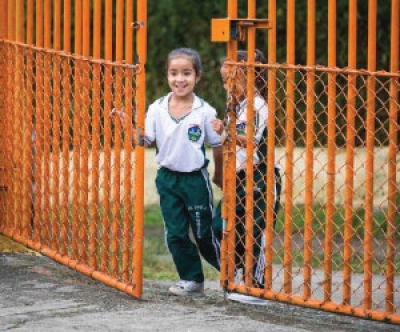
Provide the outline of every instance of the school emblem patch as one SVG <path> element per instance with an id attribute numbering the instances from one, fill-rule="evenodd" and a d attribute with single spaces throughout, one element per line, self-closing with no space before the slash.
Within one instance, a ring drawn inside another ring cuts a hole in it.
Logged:
<path id="1" fill-rule="evenodd" d="M 190 141 L 197 142 L 200 138 L 202 133 L 201 128 L 196 124 L 192 124 L 194 125 L 189 125 L 188 133 L 188 137 Z"/>
<path id="2" fill-rule="evenodd" d="M 242 122 L 238 122 L 236 125 L 236 130 L 238 135 L 245 135 L 246 133 L 246 122 L 244 121 Z"/>

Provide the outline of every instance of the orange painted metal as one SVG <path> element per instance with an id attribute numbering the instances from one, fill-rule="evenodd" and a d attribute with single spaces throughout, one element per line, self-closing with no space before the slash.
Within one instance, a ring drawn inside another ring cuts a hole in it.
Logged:
<path id="1" fill-rule="evenodd" d="M 80 132 L 82 119 L 81 118 L 81 99 L 82 97 L 80 93 L 75 93 L 81 90 L 81 84 L 82 70 L 78 62 L 73 68 L 73 72 L 75 79 L 74 89 L 71 91 L 74 95 L 75 99 L 72 105 L 73 114 L 72 123 L 73 136 L 72 137 L 72 165 L 73 169 L 72 180 L 72 207 L 71 236 L 72 248 L 71 258 L 79 261 L 82 253 L 80 249 L 82 244 L 79 240 L 80 226 L 81 221 L 80 216 L 80 191 L 79 186 L 81 157 Z M 82 0 L 76 0 L 74 8 L 74 19 L 75 23 L 74 34 L 74 54 L 81 54 L 82 50 Z"/>
<path id="2" fill-rule="evenodd" d="M 6 39 L 8 35 L 8 31 L 7 33 L 8 27 L 8 0 L 0 0 L 0 39 Z"/>
<path id="3" fill-rule="evenodd" d="M 124 280 L 130 280 L 132 274 L 131 267 L 130 269 L 132 259 L 130 253 L 130 245 L 132 242 L 132 234 L 131 230 L 133 227 L 132 217 L 131 217 L 133 193 L 131 186 L 133 175 L 131 170 L 133 165 L 131 156 L 133 151 L 132 146 L 133 133 L 132 120 L 133 115 L 136 110 L 134 109 L 129 101 L 135 98 L 132 81 L 134 73 L 132 69 L 127 69 L 125 72 L 125 83 L 127 92 L 124 107 L 126 114 L 124 127 L 126 128 L 126 134 L 124 142 L 124 152 L 125 156 L 124 167 L 124 183 L 123 188 L 124 192 L 123 203 L 124 209 L 122 219 L 123 217 L 123 226 L 122 261 L 122 275 Z M 126 4 L 125 27 L 125 34 L 126 38 L 125 45 L 125 58 L 127 63 L 133 63 L 133 52 L 134 36 L 132 23 L 134 19 L 134 4 L 133 0 L 129 0 Z M 140 163 L 134 163 L 138 167 Z"/>
<path id="4" fill-rule="evenodd" d="M 138 25 L 136 50 L 138 57 L 138 65 L 136 79 L 137 84 L 136 93 L 137 108 L 136 121 L 136 131 L 133 135 L 137 134 L 144 135 L 144 124 L 146 104 L 146 73 L 145 68 L 147 61 L 147 33 L 148 29 L 147 22 L 147 0 L 139 0 L 137 6 L 137 21 Z M 144 195 L 136 194 L 134 200 L 135 207 L 134 216 L 134 221 L 133 248 L 134 252 L 132 265 L 134 266 L 133 275 L 133 280 L 141 280 L 143 277 L 143 263 L 144 227 Z M 138 145 L 135 149 L 135 193 L 144 193 L 144 167 L 139 167 L 144 165 L 144 148 Z M 141 295 L 143 290 L 143 286 L 141 282 L 135 290 L 136 297 Z"/>
<path id="5" fill-rule="evenodd" d="M 327 172 L 326 203 L 325 231 L 324 262 L 324 301 L 330 301 L 332 293 L 332 256 L 333 250 L 332 246 L 333 240 L 335 190 L 336 168 L 335 162 L 336 156 L 336 100 L 337 96 L 336 91 L 336 72 L 328 72 L 328 117 L 327 132 L 328 136 L 327 151 Z M 332 68 L 336 67 L 336 13 L 336 0 L 329 0 L 328 5 L 328 66 Z"/>
<path id="6" fill-rule="evenodd" d="M 344 205 L 345 212 L 344 223 L 344 242 L 343 265 L 343 305 L 350 305 L 351 301 L 352 259 L 353 250 L 352 246 L 354 209 L 353 208 L 354 179 L 355 141 L 356 133 L 355 129 L 356 111 L 356 75 L 349 74 L 347 96 L 348 100 L 347 111 L 347 121 L 348 123 L 346 137 L 346 174 L 345 183 L 346 187 Z M 357 0 L 350 0 L 349 7 L 349 23 L 348 42 L 349 46 L 348 55 L 348 62 L 349 68 L 355 69 L 357 64 L 356 56 L 357 46 Z"/>
<path id="7" fill-rule="evenodd" d="M 255 202 L 253 193 L 254 189 L 254 177 L 253 156 L 255 147 L 254 138 L 255 128 L 254 121 L 248 121 L 247 123 L 246 142 L 247 140 L 246 151 L 247 158 L 246 161 L 246 184 L 245 188 L 246 192 L 245 217 L 245 227 L 246 231 L 245 236 L 245 253 L 244 257 L 245 279 L 246 284 L 249 288 L 252 282 L 253 266 L 255 258 L 253 256 L 254 238 L 253 234 L 254 228 L 254 215 L 253 211 Z M 255 118 L 254 104 L 255 86 L 254 87 L 255 77 L 254 67 L 255 61 L 255 33 L 256 31 L 254 27 L 249 27 L 247 30 L 247 37 L 248 41 L 247 46 L 247 68 L 239 68 L 240 71 L 238 81 L 239 88 L 241 89 L 242 87 L 243 76 L 245 75 L 246 79 L 247 107 L 247 115 L 250 120 Z M 248 1 L 248 18 L 250 19 L 255 18 L 255 1 Z"/>
<path id="8" fill-rule="evenodd" d="M 235 109 L 238 102 L 233 98 L 229 98 L 227 106 L 227 112 L 229 112 L 229 120 L 227 130 L 229 139 L 225 144 L 223 160 L 224 170 L 224 174 L 223 187 L 224 195 L 222 207 L 222 218 L 224 222 L 224 236 L 225 241 L 222 241 L 221 248 L 221 286 L 225 286 L 226 280 L 233 280 L 235 267 L 234 268 L 235 255 L 234 250 L 235 244 L 235 209 L 234 209 L 236 198 L 236 172 L 235 168 L 236 160 L 236 114 Z M 235 62 L 237 58 L 237 49 L 238 45 L 237 40 L 231 39 L 227 44 L 227 58 Z M 227 14 L 229 19 L 236 19 L 238 15 L 238 4 L 237 0 L 228 0 L 227 9 Z M 231 95 L 235 96 L 235 91 L 231 91 Z M 228 70 L 232 69 L 231 65 Z"/>
<path id="9" fill-rule="evenodd" d="M 294 174 L 293 170 L 294 164 L 294 144 L 295 102 L 295 70 L 288 70 L 287 77 L 287 93 L 288 101 L 286 105 L 287 120 L 286 123 L 286 133 L 287 137 L 286 150 L 285 178 L 285 185 L 284 194 L 286 205 L 285 203 L 284 220 L 284 259 L 283 263 L 284 271 L 284 289 L 285 293 L 292 293 L 292 265 L 293 261 L 292 244 L 292 239 L 293 229 L 292 225 L 293 221 L 293 186 Z M 294 65 L 295 61 L 295 0 L 288 1 L 287 18 L 287 63 Z"/>
<path id="10" fill-rule="evenodd" d="M 99 242 L 98 235 L 101 217 L 100 212 L 100 197 L 99 193 L 100 187 L 100 153 L 101 147 L 100 145 L 101 129 L 100 125 L 101 121 L 101 68 L 99 64 L 93 65 L 92 74 L 93 72 L 92 84 L 92 134 L 91 138 L 92 156 L 92 167 L 91 172 L 92 184 L 90 192 L 91 199 L 90 206 L 90 225 L 89 250 L 90 254 L 89 259 L 89 265 L 95 269 L 97 269 L 99 264 L 97 252 Z M 102 1 L 98 0 L 94 2 L 93 21 L 93 56 L 96 60 L 101 58 L 101 29 L 102 23 L 101 19 L 102 13 Z"/>
<path id="11" fill-rule="evenodd" d="M 389 126 L 389 140 L 388 163 L 388 209 L 387 213 L 388 219 L 387 236 L 387 245 L 386 256 L 387 264 L 385 276 L 386 277 L 385 310 L 389 313 L 393 313 L 395 309 L 395 293 L 396 289 L 395 284 L 396 262 L 396 202 L 397 178 L 396 153 L 398 150 L 398 139 L 399 127 L 398 123 L 399 115 L 399 109 L 398 105 L 400 88 L 398 83 L 393 77 L 390 81 Z M 400 17 L 400 0 L 392 0 L 391 33 L 391 55 L 390 72 L 399 72 L 399 49 L 400 29 L 398 24 Z M 398 214 L 398 206 L 397 208 L 397 216 Z"/>
<path id="12" fill-rule="evenodd" d="M 375 119 L 375 98 L 374 93 L 376 85 L 376 81 L 374 76 L 369 76 L 367 80 L 366 121 L 366 136 L 365 191 L 365 213 L 364 244 L 364 299 L 363 304 L 364 310 L 371 310 L 372 306 L 372 280 L 373 274 L 372 270 L 373 258 L 373 197 L 374 185 L 373 181 L 374 171 L 374 161 Z M 368 49 L 367 66 L 369 71 L 376 71 L 376 54 L 377 0 L 368 0 Z"/>
<path id="13" fill-rule="evenodd" d="M 44 174 L 50 174 L 50 158 L 51 160 L 50 149 L 51 136 L 50 129 L 52 128 L 51 117 L 51 104 L 52 88 L 50 82 L 50 77 L 46 73 L 50 71 L 52 64 L 49 56 L 45 53 L 43 61 L 43 108 L 41 112 L 43 115 L 43 155 L 42 162 Z M 43 225 L 42 230 L 42 240 L 44 244 L 49 245 L 51 236 L 52 228 L 50 217 L 50 181 L 43 181 L 42 222 L 47 221 L 49 225 Z M 44 0 L 43 13 L 43 26 L 44 30 L 43 43 L 44 48 L 51 48 L 51 0 Z"/>
<path id="14" fill-rule="evenodd" d="M 112 207 L 112 213 L 113 217 L 111 231 L 112 236 L 111 241 L 111 273 L 116 274 L 119 267 L 118 264 L 118 252 L 120 237 L 119 238 L 120 228 L 120 205 L 121 195 L 120 191 L 121 173 L 121 125 L 120 121 L 116 121 L 113 142 L 114 143 L 113 150 L 113 161 L 114 165 L 112 173 L 112 194 L 113 198 Z M 123 29 L 124 25 L 123 8 L 123 2 L 119 0 L 116 3 L 116 19 L 115 40 L 116 44 L 115 49 L 115 57 L 116 61 L 121 61 L 123 58 Z M 116 78 L 114 86 L 115 92 L 114 104 L 113 106 L 120 110 L 122 107 L 121 92 L 122 94 L 122 70 L 116 70 Z"/>
<path id="15" fill-rule="evenodd" d="M 313 207 L 314 157 L 314 129 L 315 119 L 314 115 L 315 99 L 314 88 L 315 90 L 315 73 L 311 70 L 307 72 L 307 92 L 306 96 L 307 100 L 306 115 L 306 138 L 305 183 L 305 189 L 304 242 L 304 270 L 303 274 L 304 282 L 304 300 L 308 300 L 311 295 L 312 261 L 313 217 Z M 307 18 L 307 66 L 315 66 L 316 22 L 316 7 L 315 0 L 307 0 L 308 13 Z"/>
<path id="16" fill-rule="evenodd" d="M 81 118 L 80 139 L 81 150 L 80 179 L 79 189 L 80 195 L 80 208 L 81 212 L 80 216 L 81 232 L 81 257 L 82 261 L 87 262 L 91 254 L 89 251 L 89 182 L 89 175 L 90 135 L 89 131 L 90 125 L 90 86 L 91 81 L 90 77 L 91 67 L 88 63 L 83 61 L 82 64 L 82 80 L 82 88 L 81 92 L 82 98 Z M 82 5 L 82 55 L 87 59 L 90 55 L 90 43 L 91 39 L 90 26 L 91 19 L 90 4 L 90 0 L 83 0 Z"/>
<path id="17" fill-rule="evenodd" d="M 265 252 L 265 269 L 264 273 L 265 283 L 264 281 L 266 291 L 272 288 L 273 258 L 273 248 L 274 234 L 273 230 L 274 226 L 274 213 L 273 209 L 274 203 L 275 189 L 275 139 L 276 117 L 276 100 L 274 97 L 276 94 L 276 72 L 272 67 L 268 72 L 268 121 L 267 125 L 268 131 L 267 147 L 268 145 L 267 160 L 267 167 L 266 182 L 267 186 L 266 195 L 267 208 L 265 214 L 266 220 L 265 241 L 266 245 Z M 277 35 L 276 26 L 276 0 L 268 0 L 268 18 L 271 24 L 272 28 L 268 30 L 268 63 L 273 64 L 277 62 L 276 45 L 277 47 L 276 33 Z"/>

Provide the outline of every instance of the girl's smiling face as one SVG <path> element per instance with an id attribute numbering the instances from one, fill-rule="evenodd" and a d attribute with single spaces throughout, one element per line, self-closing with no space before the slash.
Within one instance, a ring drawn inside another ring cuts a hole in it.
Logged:
<path id="1" fill-rule="evenodd" d="M 172 93 L 179 97 L 185 97 L 192 94 L 194 90 L 196 84 L 200 78 L 197 73 L 195 69 L 194 65 L 192 61 L 189 57 L 182 55 L 173 58 L 169 60 L 167 74 L 168 79 L 168 83 Z"/>

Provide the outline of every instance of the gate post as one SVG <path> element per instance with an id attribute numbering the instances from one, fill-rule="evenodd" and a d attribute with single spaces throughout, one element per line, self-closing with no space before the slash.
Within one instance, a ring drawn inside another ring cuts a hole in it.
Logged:
<path id="1" fill-rule="evenodd" d="M 6 58 L 6 50 L 5 45 L 1 41 L 7 38 L 8 30 L 8 0 L 0 0 L 0 141 L 4 142 L 6 138 L 6 111 L 7 91 L 6 87 L 7 83 L 6 66 L 7 63 Z M 0 219 L 0 228 L 5 227 L 6 205 L 6 194 L 8 187 L 6 181 L 7 178 L 5 174 L 6 172 L 6 145 L 2 144 L 0 147 Z"/>

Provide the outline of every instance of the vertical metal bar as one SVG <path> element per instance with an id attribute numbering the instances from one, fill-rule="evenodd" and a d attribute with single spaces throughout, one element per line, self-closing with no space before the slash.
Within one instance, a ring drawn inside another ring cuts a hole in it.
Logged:
<path id="1" fill-rule="evenodd" d="M 50 100 L 52 93 L 51 75 L 52 71 L 51 64 L 52 56 L 49 54 L 44 54 L 43 71 L 43 84 L 44 82 L 43 98 L 44 102 L 43 106 L 43 174 L 50 174 L 50 143 L 51 141 L 50 130 L 52 126 L 51 117 L 51 102 Z M 46 245 L 50 245 L 49 241 L 51 236 L 56 236 L 52 231 L 52 224 L 50 218 L 50 181 L 43 181 L 43 211 L 42 215 L 44 227 L 43 232 L 43 241 Z M 46 48 L 51 48 L 51 0 L 44 0 L 44 42 L 43 46 Z"/>
<path id="2" fill-rule="evenodd" d="M 16 41 L 22 43 L 24 42 L 24 20 L 25 22 L 24 15 L 24 0 L 16 0 L 16 5 L 15 3 L 16 9 L 16 22 L 15 20 Z"/>
<path id="3" fill-rule="evenodd" d="M 287 294 L 292 292 L 292 265 L 293 261 L 292 246 L 292 238 L 293 230 L 292 226 L 293 220 L 293 179 L 294 157 L 294 135 L 295 113 L 295 88 L 296 84 L 295 79 L 295 71 L 288 68 L 287 76 L 286 127 L 286 153 L 285 176 L 285 210 L 284 233 L 284 290 Z M 295 61 L 295 0 L 287 0 L 287 63 L 294 65 Z"/>
<path id="4" fill-rule="evenodd" d="M 27 33 L 26 40 L 27 44 L 32 45 L 34 41 L 33 39 L 34 29 L 34 16 L 33 18 L 34 11 L 34 7 L 33 0 L 28 0 L 27 5 L 27 9 L 26 13 L 27 19 L 27 26 L 26 31 L 27 29 L 26 35 Z"/>
<path id="5" fill-rule="evenodd" d="M 0 38 L 2 39 L 6 39 L 8 35 L 7 26 L 8 28 L 8 0 L 0 0 Z"/>
<path id="6" fill-rule="evenodd" d="M 15 216 L 14 223 L 16 232 L 20 235 L 25 228 L 26 221 L 22 219 L 23 215 L 23 209 L 22 200 L 16 197 L 24 197 L 23 188 L 23 155 L 24 145 L 22 129 L 24 125 L 23 108 L 23 75 L 24 71 L 22 58 L 23 56 L 23 51 L 21 47 L 15 47 L 15 61 L 14 84 L 14 88 L 19 87 L 15 89 L 14 102 L 14 119 L 13 124 L 15 128 L 13 138 L 14 152 L 15 188 Z M 22 0 L 17 0 L 15 6 L 16 19 L 15 23 L 16 39 L 17 42 L 23 42 L 24 10 Z"/>
<path id="7" fill-rule="evenodd" d="M 133 257 L 134 261 L 133 268 L 134 266 L 133 280 L 137 282 L 137 288 L 135 292 L 140 298 L 143 288 L 143 255 L 144 233 L 143 221 L 144 207 L 144 202 L 142 193 L 144 192 L 144 147 L 137 147 L 135 150 L 135 158 L 136 162 L 135 169 L 135 182 L 136 186 L 134 224 L 134 234 L 133 243 L 134 253 Z M 137 130 L 142 136 L 144 133 L 144 117 L 146 105 L 146 75 L 145 66 L 147 62 L 147 0 L 139 0 L 137 8 L 137 20 L 141 26 L 140 27 L 137 34 L 138 71 L 137 80 Z"/>
<path id="8" fill-rule="evenodd" d="M 252 27 L 247 28 L 247 60 L 246 67 L 239 68 L 240 76 L 245 75 L 246 79 L 247 117 L 247 125 L 246 142 L 247 140 L 246 151 L 247 156 L 246 165 L 246 186 L 245 221 L 245 227 L 246 231 L 245 236 L 245 282 L 247 287 L 251 287 L 253 278 L 253 264 L 254 260 L 253 255 L 254 242 L 255 240 L 253 235 L 254 225 L 254 176 L 254 172 L 253 155 L 255 147 L 254 140 L 254 134 L 255 130 L 254 125 L 254 102 L 255 74 L 254 70 L 255 56 L 255 44 L 256 30 Z M 255 0 L 248 0 L 248 19 L 255 18 Z M 242 80 L 241 76 L 238 80 Z"/>
<path id="9" fill-rule="evenodd" d="M 52 15 L 52 0 L 44 0 L 44 45 L 42 45 L 46 48 L 51 48 L 52 46 L 51 39 L 52 33 L 51 35 Z"/>
<path id="10" fill-rule="evenodd" d="M 42 222 L 42 170 L 43 172 L 42 161 L 43 135 L 43 61 L 43 57 L 40 52 L 36 52 L 36 80 L 35 84 L 36 104 L 34 109 L 35 123 L 35 133 L 36 137 L 35 144 L 35 172 L 34 179 L 35 183 L 34 224 L 34 242 L 40 242 L 42 229 L 41 230 Z M 36 46 L 43 47 L 43 0 L 36 0 Z"/>
<path id="11" fill-rule="evenodd" d="M 7 6 L 8 11 L 8 15 L 7 25 L 8 23 L 7 30 L 8 34 L 7 39 L 11 41 L 15 41 L 16 37 L 16 31 L 15 27 L 16 17 L 16 4 L 15 0 L 8 0 L 8 8 Z"/>
<path id="12" fill-rule="evenodd" d="M 23 236 L 30 237 L 32 236 L 33 220 L 34 213 L 33 204 L 33 194 L 34 196 L 33 183 L 34 170 L 33 163 L 34 159 L 33 154 L 34 148 L 33 111 L 34 89 L 33 79 L 34 81 L 33 66 L 33 51 L 29 50 L 26 54 L 26 106 L 25 104 L 26 111 L 26 118 L 25 137 L 24 141 L 26 142 L 25 149 L 24 180 L 25 191 L 26 195 L 24 198 L 24 219 L 30 221 Z M 26 13 L 27 19 L 27 32 L 26 43 L 31 45 L 33 42 L 33 15 L 34 13 L 33 0 L 29 0 L 27 3 L 27 9 Z"/>
<path id="13" fill-rule="evenodd" d="M 275 192 L 275 140 L 276 118 L 276 69 L 270 68 L 268 72 L 268 136 L 267 177 L 266 181 L 267 185 L 267 200 L 266 223 L 266 249 L 265 288 L 266 290 L 271 289 L 272 285 L 273 251 L 273 228 Z M 268 0 L 268 18 L 272 28 L 268 30 L 268 64 L 274 64 L 277 62 L 276 53 L 276 24 L 277 20 L 276 15 L 276 0 Z"/>
<path id="14" fill-rule="evenodd" d="M 89 170 L 89 128 L 91 119 L 90 118 L 90 90 L 91 88 L 89 75 L 90 75 L 92 68 L 89 62 L 85 61 L 82 65 L 83 66 L 81 74 L 82 76 L 81 101 L 81 121 L 81 154 L 80 177 L 80 196 L 81 218 L 82 251 L 82 261 L 87 262 L 90 255 L 89 249 L 88 230 L 89 226 L 88 215 L 89 178 L 88 174 Z M 90 22 L 91 18 L 90 11 L 90 0 L 84 0 L 82 4 L 82 54 L 85 58 L 89 58 L 90 54 Z"/>
<path id="15" fill-rule="evenodd" d="M 80 156 L 81 151 L 80 144 L 81 108 L 80 94 L 81 90 L 80 82 L 81 76 L 81 67 L 79 59 L 74 61 L 74 69 L 73 96 L 74 100 L 73 107 L 73 157 L 72 200 L 72 258 L 79 259 L 80 254 L 79 250 L 80 244 L 79 238 L 80 228 L 80 206 L 79 202 L 80 190 L 79 186 Z M 82 48 L 82 0 L 75 0 L 75 23 L 74 30 L 75 34 L 74 51 L 75 54 L 81 54 Z"/>
<path id="16" fill-rule="evenodd" d="M 55 0 L 54 3 L 54 13 L 53 32 L 54 36 L 53 37 L 53 48 L 56 50 L 60 50 L 61 46 L 61 0 Z"/>
<path id="17" fill-rule="evenodd" d="M 43 46 L 43 0 L 36 0 L 36 46 L 41 47 Z"/>
<path id="18" fill-rule="evenodd" d="M 364 310 L 370 310 L 372 306 L 372 266 L 373 254 L 372 250 L 373 232 L 373 196 L 374 185 L 373 181 L 374 177 L 374 151 L 375 129 L 375 84 L 376 78 L 373 76 L 369 76 L 367 82 L 367 102 L 366 137 L 365 190 L 365 217 L 364 240 Z M 368 63 L 367 67 L 368 71 L 376 71 L 376 34 L 377 0 L 369 0 L 368 5 Z"/>
<path id="19" fill-rule="evenodd" d="M 234 267 L 235 258 L 235 254 L 234 250 L 235 246 L 235 221 L 236 217 L 235 213 L 236 199 L 236 172 L 235 167 L 236 161 L 235 157 L 236 141 L 236 113 L 232 110 L 235 110 L 235 102 L 233 98 L 231 98 L 229 107 L 231 111 L 229 114 L 230 120 L 228 126 L 228 134 L 231 138 L 224 147 L 223 159 L 224 169 L 223 189 L 224 197 L 222 205 L 222 217 L 224 221 L 224 239 L 221 244 L 221 282 L 223 287 L 226 286 L 227 280 L 233 280 L 235 265 Z M 229 60 L 237 60 L 237 42 L 235 39 L 231 39 L 227 45 L 227 56 Z M 227 14 L 229 18 L 237 18 L 238 11 L 237 6 L 237 0 L 228 0 Z M 232 267 L 229 262 L 234 262 Z"/>
<path id="20" fill-rule="evenodd" d="M 354 213 L 353 206 L 354 182 L 355 137 L 356 133 L 355 127 L 356 111 L 356 101 L 357 95 L 356 80 L 357 76 L 353 74 L 349 74 L 348 80 L 347 103 L 347 125 L 346 148 L 345 202 L 344 238 L 344 256 L 343 285 L 343 305 L 350 305 L 351 301 L 352 259 L 353 249 L 352 251 L 353 225 L 353 219 Z M 350 0 L 349 5 L 349 18 L 348 23 L 349 27 L 348 38 L 348 62 L 349 68 L 355 69 L 357 64 L 356 53 L 357 55 L 357 0 Z"/>
<path id="21" fill-rule="evenodd" d="M 6 139 L 9 126 L 7 120 L 8 119 L 6 110 L 8 109 L 7 104 L 8 93 L 7 84 L 7 75 L 0 75 L 0 85 L 3 87 L 0 93 L 0 110 L 1 114 L 0 121 L 0 138 L 5 143 L 0 146 L 0 178 L 4 187 L 0 189 L 0 215 L 1 221 L 0 228 L 2 229 L 7 226 L 7 199 L 9 198 L 7 180 L 8 179 L 7 174 L 9 170 Z M 8 0 L 0 0 L 0 39 L 7 39 L 8 11 Z M 3 60 L 0 64 L 0 70 L 6 74 L 8 70 L 7 65 L 8 62 L 7 57 L 7 50 L 8 48 L 4 43 L 0 49 Z"/>
<path id="22" fill-rule="evenodd" d="M 110 195 L 111 159 L 111 124 L 108 115 L 111 111 L 112 107 L 112 97 L 111 93 L 112 77 L 112 68 L 106 65 L 104 69 L 104 139 L 104 160 L 103 193 L 103 240 L 102 263 L 102 270 L 107 272 L 109 263 L 110 227 L 110 216 L 109 212 L 110 202 Z M 111 0 L 106 0 L 105 5 L 105 60 L 112 60 L 112 45 L 113 41 L 112 36 L 112 21 L 113 13 Z"/>
<path id="23" fill-rule="evenodd" d="M 313 149 L 314 143 L 314 117 L 315 97 L 314 93 L 315 73 L 314 69 L 307 72 L 307 95 L 306 99 L 307 103 L 306 116 L 306 140 L 305 181 L 305 218 L 304 241 L 304 299 L 308 299 L 311 295 L 312 254 L 313 222 L 313 181 L 314 153 Z M 307 33 L 307 66 L 315 66 L 315 17 L 316 11 L 315 0 L 308 0 Z"/>
<path id="24" fill-rule="evenodd" d="M 119 267 L 118 265 L 119 257 L 118 249 L 120 240 L 120 218 L 121 214 L 120 207 L 121 196 L 120 189 L 121 175 L 120 171 L 121 167 L 121 125 L 120 121 L 115 121 L 113 158 L 114 162 L 113 173 L 113 185 L 112 192 L 113 200 L 112 209 L 113 213 L 112 228 L 112 232 L 113 236 L 111 242 L 111 267 L 113 275 L 117 275 Z M 123 37 L 124 17 L 123 13 L 124 9 L 124 4 L 122 0 L 117 0 L 116 7 L 116 28 L 115 32 L 116 46 L 115 61 L 123 61 Z M 121 109 L 122 105 L 121 94 L 122 96 L 122 75 L 123 71 L 116 67 L 115 72 L 115 88 L 114 105 L 117 109 Z"/>
<path id="25" fill-rule="evenodd" d="M 127 0 L 125 14 L 126 12 L 125 19 L 125 59 L 128 63 L 132 63 L 133 61 L 133 44 L 135 36 L 134 37 L 133 31 L 134 11 L 134 0 Z"/>
<path id="26" fill-rule="evenodd" d="M 5 48 L 6 74 L 4 79 L 6 87 L 5 91 L 7 91 L 5 108 L 6 106 L 5 119 L 5 130 L 6 128 L 5 137 L 6 142 L 5 149 L 5 155 L 6 159 L 5 164 L 5 183 L 7 190 L 6 194 L 5 219 L 5 228 L 9 228 L 13 227 L 14 215 L 14 181 L 13 144 L 12 140 L 14 133 L 13 119 L 14 115 L 14 89 L 13 74 L 14 66 L 9 65 L 10 63 L 14 63 L 14 53 L 10 44 Z M 6 27 L 7 34 L 6 38 L 10 41 L 13 35 L 12 26 L 10 23 L 11 20 L 15 20 L 15 13 L 13 5 L 10 0 L 8 1 L 7 8 L 7 29 Z"/>
<path id="27" fill-rule="evenodd" d="M 69 199 L 69 161 L 70 139 L 69 134 L 71 126 L 70 123 L 70 112 L 71 104 L 70 97 L 71 91 L 70 80 L 71 70 L 68 57 L 64 57 L 62 60 L 62 84 L 63 88 L 62 101 L 62 124 L 63 122 L 62 131 L 62 151 L 61 155 L 62 163 L 61 178 L 62 176 L 61 185 L 61 189 L 62 193 L 61 198 L 62 205 L 61 206 L 61 217 L 63 221 L 61 226 L 60 249 L 61 254 L 63 255 L 67 254 L 67 248 L 69 248 L 69 240 L 68 235 L 70 228 Z M 64 17 L 63 28 L 63 48 L 66 52 L 70 52 L 71 5 L 70 0 L 65 0 L 63 8 Z"/>
<path id="28" fill-rule="evenodd" d="M 15 189 L 16 185 L 15 181 L 14 158 L 15 148 L 14 144 L 15 140 L 13 138 L 15 134 L 15 128 L 13 119 L 15 119 L 15 92 L 13 88 L 14 86 L 14 73 L 15 67 L 11 66 L 8 66 L 7 79 L 7 90 L 9 91 L 7 103 L 7 114 L 9 114 L 7 123 L 11 124 L 9 134 L 7 137 L 9 139 L 8 144 L 8 151 L 7 155 L 9 158 L 7 168 L 8 172 L 7 176 L 8 180 L 8 199 L 9 203 L 8 210 L 8 226 L 12 227 L 13 232 L 16 213 L 15 212 Z M 15 26 L 16 14 L 15 1 L 8 0 L 8 25 L 7 29 L 8 33 L 8 40 L 15 41 Z M 8 46 L 8 61 L 14 63 L 15 59 L 15 50 Z"/>
<path id="29" fill-rule="evenodd" d="M 132 204 L 132 191 L 131 187 L 132 175 L 131 171 L 132 167 L 132 115 L 133 111 L 132 106 L 132 102 L 136 97 L 133 92 L 133 86 L 132 82 L 134 73 L 132 69 L 127 69 L 125 72 L 125 105 L 124 107 L 126 115 L 124 125 L 126 134 L 124 140 L 124 154 L 125 158 L 124 163 L 124 190 L 123 205 L 124 209 L 123 218 L 123 245 L 122 252 L 123 258 L 122 275 L 124 280 L 130 280 L 129 270 L 130 266 L 129 262 L 130 260 L 129 249 L 132 242 L 131 228 L 132 224 L 131 220 Z M 126 6 L 125 27 L 125 58 L 127 63 L 132 63 L 133 59 L 133 28 L 132 24 L 134 19 L 134 4 L 133 0 L 127 0 Z"/>
<path id="30" fill-rule="evenodd" d="M 65 52 L 70 52 L 71 50 L 71 33 L 70 35 L 71 27 L 71 0 L 64 0 L 64 15 L 63 36 L 63 48 Z"/>
<path id="31" fill-rule="evenodd" d="M 335 186 L 335 165 L 336 143 L 336 73 L 331 70 L 328 74 L 328 134 L 328 142 L 327 155 L 328 153 L 327 170 L 326 208 L 325 227 L 325 243 L 324 266 L 324 301 L 331 301 L 332 286 L 332 251 L 334 214 Z M 328 0 L 328 66 L 332 68 L 336 66 L 336 0 Z"/>
<path id="32" fill-rule="evenodd" d="M 396 192 L 397 188 L 396 161 L 396 154 L 398 147 L 397 138 L 399 129 L 398 125 L 399 107 L 399 88 L 398 79 L 396 83 L 396 78 L 392 77 L 390 81 L 389 124 L 389 140 L 388 163 L 388 201 L 387 224 L 387 249 L 386 258 L 387 262 L 386 275 L 386 285 L 385 308 L 386 312 L 393 313 L 395 310 L 394 300 L 395 288 L 394 283 L 395 265 L 396 243 Z M 398 72 L 399 68 L 399 45 L 400 33 L 399 29 L 400 9 L 400 0 L 392 0 L 391 15 L 391 53 L 390 73 Z"/>
<path id="33" fill-rule="evenodd" d="M 97 255 L 98 225 L 100 221 L 99 208 L 99 190 L 100 148 L 100 120 L 101 106 L 100 102 L 101 96 L 101 66 L 97 63 L 93 65 L 92 92 L 92 139 L 92 168 L 91 175 L 92 179 L 91 194 L 91 202 L 90 213 L 91 217 L 90 228 L 90 252 L 89 265 L 97 269 L 98 263 Z M 93 25 L 93 57 L 97 59 L 101 58 L 101 26 L 102 4 L 102 0 L 97 0 L 94 2 Z"/>
<path id="34" fill-rule="evenodd" d="M 52 247 L 58 251 L 60 248 L 60 225 L 62 221 L 60 217 L 60 148 L 60 135 L 61 129 L 60 125 L 61 119 L 61 68 L 61 60 L 59 55 L 55 55 L 53 58 L 52 80 L 53 84 L 53 110 L 52 114 L 53 120 L 52 145 L 51 159 L 52 167 L 51 176 L 52 174 L 51 191 L 51 196 L 53 201 L 52 206 L 52 211 L 53 219 L 52 226 L 53 232 L 52 243 Z M 53 48 L 59 50 L 61 46 L 60 38 L 61 36 L 61 1 L 59 0 L 54 1 L 53 20 Z"/>

